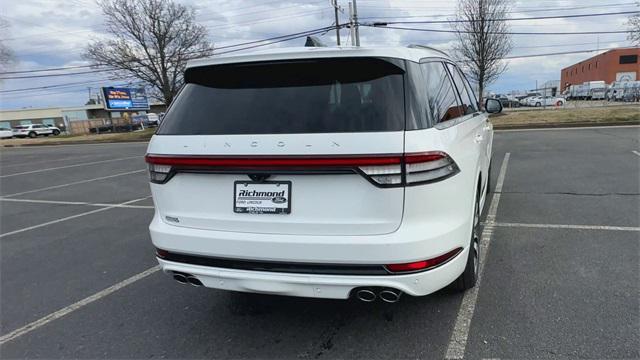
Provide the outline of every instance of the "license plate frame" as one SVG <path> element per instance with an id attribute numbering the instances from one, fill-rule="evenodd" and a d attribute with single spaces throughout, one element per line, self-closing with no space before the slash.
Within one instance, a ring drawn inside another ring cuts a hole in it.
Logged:
<path id="1" fill-rule="evenodd" d="M 261 215 L 265 214 L 286 215 L 291 213 L 291 197 L 292 181 L 250 181 L 238 180 L 234 181 L 233 202 L 233 209 L 234 213 L 247 214 L 254 214 Z M 273 192 L 277 193 L 273 195 L 261 196 L 257 195 L 245 196 L 240 200 L 239 190 L 252 190 L 254 191 L 262 187 L 263 192 Z M 283 198 L 285 202 L 277 202 L 277 198 Z M 244 203 L 241 201 L 252 201 L 255 203 Z M 284 190 L 284 195 L 276 194 Z M 248 189 L 242 189 L 241 186 L 243 186 Z M 284 188 L 280 189 L 279 188 L 284 185 Z"/>

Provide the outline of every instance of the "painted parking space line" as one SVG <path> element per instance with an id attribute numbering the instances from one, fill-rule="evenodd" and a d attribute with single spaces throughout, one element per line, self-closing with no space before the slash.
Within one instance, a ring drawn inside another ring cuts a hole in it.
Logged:
<path id="1" fill-rule="evenodd" d="M 81 205 L 97 207 L 112 207 L 121 208 L 144 209 L 154 209 L 154 206 L 142 205 L 131 205 L 129 204 L 125 205 L 109 203 L 95 203 L 75 201 L 64 201 L 48 200 L 26 199 L 4 198 L 0 198 L 0 202 L 7 202 L 30 203 L 41 204 L 64 205 Z"/>
<path id="2" fill-rule="evenodd" d="M 0 175 L 0 178 L 4 178 L 25 175 L 43 172 L 65 169 L 76 167 L 87 166 L 98 164 L 127 160 L 138 158 L 142 158 L 142 156 L 133 156 L 120 158 L 89 162 L 62 166 L 35 170 L 4 175 Z"/>
<path id="3" fill-rule="evenodd" d="M 8 164 L 4 164 L 0 160 L 0 169 L 4 169 L 12 167 L 16 167 L 28 165 L 32 165 L 49 164 L 54 162 L 58 162 L 89 158 L 93 157 L 96 158 L 103 157 L 106 155 L 96 154 L 89 154 L 87 155 L 77 155 L 63 158 L 43 160 L 44 161 L 27 161 L 16 163 Z M 128 154 L 121 154 L 124 155 L 130 155 Z"/>
<path id="4" fill-rule="evenodd" d="M 528 228 L 566 229 L 589 230 L 595 230 L 618 231 L 633 231 L 640 232 L 640 227 L 615 226 L 597 225 L 585 225 L 563 224 L 542 224 L 520 223 L 503 223 L 499 222 L 492 225 L 498 227 Z"/>
<path id="5" fill-rule="evenodd" d="M 81 217 L 93 214 L 111 209 L 116 208 L 120 205 L 125 205 L 145 200 L 151 197 L 150 195 L 146 197 L 132 200 L 118 204 L 106 207 L 104 207 L 78 214 L 50 221 L 36 225 L 24 228 L 1 234 L 0 233 L 0 238 L 36 229 L 50 225 Z"/>
<path id="6" fill-rule="evenodd" d="M 463 359 L 468 339 L 469 331 L 473 317 L 477 300 L 479 288 L 481 284 L 482 276 L 491 240 L 495 226 L 495 220 L 510 156 L 510 153 L 506 153 L 502 162 L 495 190 L 492 197 L 487 215 L 486 222 L 481 235 L 480 248 L 480 264 L 478 272 L 478 278 L 475 287 L 466 291 L 463 297 L 457 316 L 454 328 L 451 334 L 445 357 L 447 359 Z"/>
<path id="7" fill-rule="evenodd" d="M 632 152 L 637 155 L 640 156 L 640 152 L 635 150 L 632 151 Z"/>
<path id="8" fill-rule="evenodd" d="M 65 316 L 83 307 L 109 295 L 129 285 L 145 278 L 155 273 L 160 269 L 159 264 L 146 270 L 94 294 L 55 312 L 45 316 L 24 326 L 4 335 L 0 337 L 0 345 L 13 340 L 19 337 L 37 329 L 55 320 Z"/>
<path id="9" fill-rule="evenodd" d="M 96 181 L 108 179 L 116 177 L 139 173 L 147 171 L 147 169 L 140 169 L 142 170 L 137 170 L 121 173 L 105 176 L 84 180 L 58 185 L 35 189 L 16 193 L 6 195 L 2 196 L 4 198 L 13 197 L 28 194 L 44 191 L 66 187 Z"/>

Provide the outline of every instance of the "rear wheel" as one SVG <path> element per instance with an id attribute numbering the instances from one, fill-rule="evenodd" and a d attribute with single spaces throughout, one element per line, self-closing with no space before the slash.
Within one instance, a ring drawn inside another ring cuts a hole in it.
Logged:
<path id="1" fill-rule="evenodd" d="M 60 131 L 58 130 L 53 130 L 53 135 L 56 136 L 60 134 Z"/>
<path id="2" fill-rule="evenodd" d="M 37 133 L 35 132 L 29 132 L 28 135 L 30 138 L 35 138 L 37 137 Z"/>
<path id="3" fill-rule="evenodd" d="M 464 291 L 474 287 L 477 281 L 479 272 L 480 258 L 480 247 L 478 234 L 479 228 L 480 210 L 479 206 L 480 194 L 479 188 L 476 196 L 475 207 L 473 222 L 473 228 L 471 234 L 470 246 L 466 266 L 464 272 L 452 284 L 455 290 L 460 291 Z"/>
<path id="4" fill-rule="evenodd" d="M 538 101 L 535 105 L 536 107 L 540 107 L 541 105 L 540 101 L 539 103 Z"/>

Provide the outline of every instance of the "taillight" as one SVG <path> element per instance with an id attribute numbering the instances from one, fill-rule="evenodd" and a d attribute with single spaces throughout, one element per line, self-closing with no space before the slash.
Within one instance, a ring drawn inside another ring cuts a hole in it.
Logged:
<path id="1" fill-rule="evenodd" d="M 424 153 L 411 153 L 405 154 L 399 159 L 397 164 L 380 166 L 360 166 L 359 169 L 372 181 L 382 186 L 388 186 L 415 185 L 443 180 L 459 172 L 459 169 L 453 160 L 445 152 L 426 152 Z"/>
<path id="2" fill-rule="evenodd" d="M 435 258 L 410 263 L 394 264 L 389 264 L 384 266 L 389 272 L 394 273 L 407 273 L 428 270 L 444 264 L 457 255 L 462 251 L 462 248 L 457 248 Z"/>
<path id="3" fill-rule="evenodd" d="M 200 172 L 213 171 L 218 172 L 263 173 L 271 171 L 299 173 L 308 170 L 318 173 L 325 171 L 333 173 L 337 172 L 358 172 L 375 185 L 381 187 L 393 187 L 422 184 L 442 180 L 456 174 L 459 170 L 455 162 L 445 152 L 427 152 L 423 153 L 368 155 L 318 156 L 254 156 L 250 157 L 242 156 L 174 156 L 148 154 L 144 157 L 149 166 L 151 183 L 163 183 L 169 180 L 173 173 L 182 171 L 187 172 L 196 171 Z"/>
<path id="4" fill-rule="evenodd" d="M 150 181 L 156 183 L 163 183 L 167 180 L 170 173 L 171 173 L 172 167 L 169 165 L 156 164 L 149 162 L 148 165 L 149 171 Z"/>

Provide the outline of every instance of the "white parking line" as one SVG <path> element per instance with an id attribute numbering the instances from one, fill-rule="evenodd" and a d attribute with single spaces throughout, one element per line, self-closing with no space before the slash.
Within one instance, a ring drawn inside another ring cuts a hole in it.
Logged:
<path id="1" fill-rule="evenodd" d="M 469 331 L 474 312 L 486 259 L 494 229 L 496 216 L 506 172 L 510 156 L 510 153 L 506 153 L 501 166 L 495 190 L 490 205 L 488 212 L 485 226 L 481 235 L 480 254 L 480 264 L 477 282 L 474 288 L 467 290 L 464 296 L 458 312 L 454 328 L 451 334 L 445 358 L 448 359 L 463 359 L 468 339 Z"/>
<path id="2" fill-rule="evenodd" d="M 41 188 L 21 192 L 5 195 L 1 197 L 5 198 L 12 197 L 27 194 L 49 190 L 70 186 L 101 180 L 108 179 L 120 176 L 128 175 L 147 171 L 147 169 L 138 170 L 121 173 L 106 176 L 84 180 L 58 185 Z"/>
<path id="3" fill-rule="evenodd" d="M 23 172 L 4 175 L 0 175 L 0 178 L 4 178 L 16 176 L 25 175 L 43 172 L 64 169 L 71 168 L 75 167 L 86 166 L 104 163 L 119 161 L 137 158 L 141 158 L 143 156 L 133 156 L 129 157 L 105 160 L 89 162 L 82 163 L 57 167 L 41 169 Z"/>
<path id="4" fill-rule="evenodd" d="M 55 162 L 67 161 L 79 159 L 83 158 L 100 157 L 106 156 L 102 154 L 88 154 L 86 155 L 77 155 L 64 158 L 52 159 L 45 160 L 41 161 L 22 161 L 22 162 L 5 165 L 0 160 L 0 169 L 4 169 L 12 167 L 16 167 L 28 165 L 34 165 L 47 164 Z M 120 154 L 123 155 L 125 154 Z"/>
<path id="5" fill-rule="evenodd" d="M 640 156 L 640 152 L 636 151 L 637 150 L 632 150 L 633 153 L 639 156 Z"/>
<path id="6" fill-rule="evenodd" d="M 124 205 L 109 203 L 91 203 L 87 202 L 65 201 L 46 200 L 28 199 L 24 199 L 2 198 L 0 196 L 0 201 L 9 202 L 17 202 L 32 203 L 43 204 L 66 205 L 79 205 L 99 207 L 114 207 L 121 208 L 144 209 L 154 209 L 154 206 L 140 205 Z"/>
<path id="7" fill-rule="evenodd" d="M 149 196 L 142 198 L 128 201 L 123 203 L 101 208 L 86 212 L 66 217 L 32 226 L 24 228 L 1 234 L 0 233 L 0 238 L 35 229 L 58 223 L 69 220 L 88 215 L 93 214 L 115 208 L 121 205 L 125 205 L 144 200 L 145 200 L 151 197 Z"/>
<path id="8" fill-rule="evenodd" d="M 494 223 L 493 226 L 500 227 L 513 227 L 536 228 L 565 229 L 592 230 L 622 231 L 640 231 L 640 227 L 611 226 L 591 225 L 583 225 L 561 224 L 542 224 L 520 223 Z"/>
<path id="9" fill-rule="evenodd" d="M 0 337 L 0 345 L 13 340 L 19 337 L 37 329 L 49 323 L 85 306 L 121 289 L 154 273 L 160 269 L 159 264 L 146 270 L 116 284 L 57 311 L 39 319 Z"/>

